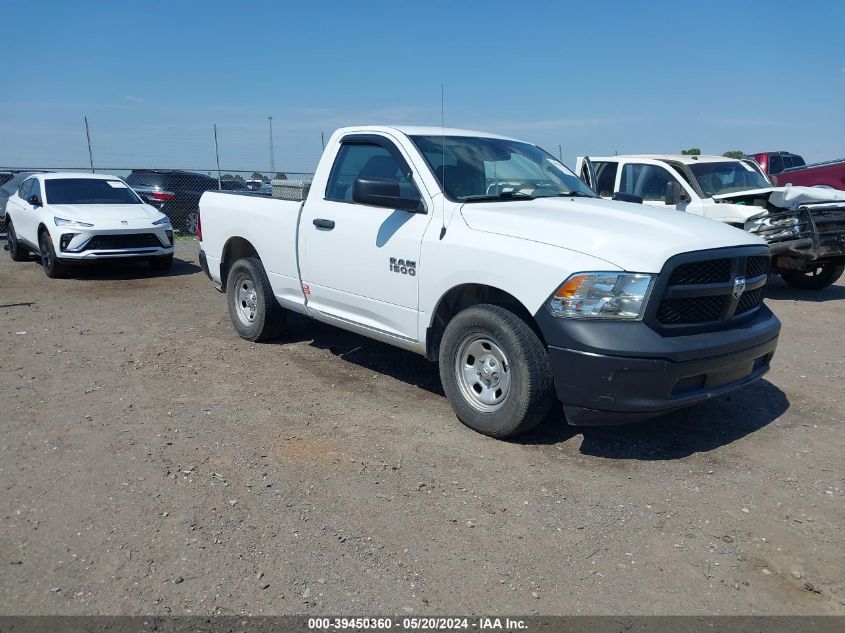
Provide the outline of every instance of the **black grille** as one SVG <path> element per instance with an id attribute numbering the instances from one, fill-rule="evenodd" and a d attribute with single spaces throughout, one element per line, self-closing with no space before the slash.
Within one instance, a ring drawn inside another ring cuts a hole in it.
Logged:
<path id="1" fill-rule="evenodd" d="M 725 301 L 725 295 L 718 295 L 664 300 L 660 305 L 657 317 L 660 322 L 667 325 L 694 324 L 715 321 L 719 320 Z"/>
<path id="2" fill-rule="evenodd" d="M 673 272 L 669 281 L 669 285 L 692 285 L 727 282 L 730 278 L 731 268 L 731 260 L 726 258 L 687 263 L 679 265 Z"/>
<path id="3" fill-rule="evenodd" d="M 764 274 L 768 274 L 770 265 L 770 258 L 767 256 L 752 256 L 747 258 L 745 272 L 745 276 L 750 279 Z"/>
<path id="4" fill-rule="evenodd" d="M 745 292 L 741 297 L 736 308 L 735 314 L 741 314 L 757 308 L 763 302 L 764 290 L 762 287 Z"/>
<path id="5" fill-rule="evenodd" d="M 161 243 L 155 234 L 119 234 L 117 235 L 98 235 L 92 238 L 85 247 L 85 250 L 114 250 L 138 248 L 147 248 L 162 247 Z"/>
<path id="6" fill-rule="evenodd" d="M 770 265 L 770 258 L 764 247 L 737 247 L 735 248 L 682 254 L 670 259 L 655 286 L 656 306 L 645 317 L 655 329 L 666 334 L 678 335 L 687 333 L 709 331 L 732 326 L 734 319 L 751 318 L 762 303 Z M 736 299 L 733 294 L 744 283 L 745 291 Z"/>

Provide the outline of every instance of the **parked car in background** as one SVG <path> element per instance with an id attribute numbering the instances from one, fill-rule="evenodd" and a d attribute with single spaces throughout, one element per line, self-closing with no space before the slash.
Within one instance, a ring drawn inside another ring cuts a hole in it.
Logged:
<path id="1" fill-rule="evenodd" d="M 819 186 L 845 190 L 845 159 L 834 160 L 807 165 L 802 156 L 782 151 L 776 152 L 764 152 L 752 154 L 745 157 L 755 160 L 766 174 L 780 185 Z"/>
<path id="2" fill-rule="evenodd" d="M 326 146 L 305 201 L 211 191 L 201 197 L 200 265 L 225 290 L 231 322 L 240 336 L 251 341 L 271 339 L 285 331 L 285 314 L 293 311 L 438 360 L 443 388 L 458 418 L 470 428 L 495 437 L 513 436 L 542 421 L 558 395 L 570 424 L 625 423 L 700 402 L 752 382 L 767 371 L 777 343 L 780 323 L 763 302 L 770 257 L 765 241 L 748 233 L 697 217 L 599 198 L 562 163 L 533 144 L 479 132 L 425 128 L 370 126 L 337 130 Z"/>
<path id="3" fill-rule="evenodd" d="M 25 170 L 5 170 L 0 173 L 0 203 L 0 230 L 4 227 L 6 219 L 6 206 L 8 199 L 20 186 L 23 181 L 36 172 Z"/>
<path id="4" fill-rule="evenodd" d="M 245 183 L 246 188 L 252 191 L 257 191 L 266 183 L 262 180 L 258 179 L 248 179 Z"/>
<path id="5" fill-rule="evenodd" d="M 246 183 L 241 180 L 230 179 L 220 180 L 220 189 L 226 191 L 246 191 L 250 190 Z"/>
<path id="6" fill-rule="evenodd" d="M 808 187 L 773 187 L 757 163 L 749 159 L 734 159 L 718 156 L 669 155 L 626 155 L 603 157 L 578 157 L 577 169 L 582 178 L 604 198 L 621 196 L 658 208 L 675 210 L 720 221 L 759 235 L 768 241 L 773 258 L 772 267 L 788 284 L 801 289 L 820 290 L 836 282 L 845 270 L 845 191 Z"/>
<path id="7" fill-rule="evenodd" d="M 197 213 L 200 197 L 205 191 L 218 189 L 218 182 L 217 178 L 193 172 L 177 170 L 136 169 L 127 176 L 126 181 L 146 202 L 168 216 L 171 220 L 174 229 L 186 234 L 195 235 L 197 231 Z M 235 182 L 227 180 L 220 184 Z"/>
<path id="8" fill-rule="evenodd" d="M 118 259 L 144 259 L 155 270 L 168 270 L 172 263 L 174 250 L 173 233 L 169 218 L 145 202 L 122 180 L 114 176 L 84 173 L 46 173 L 29 176 L 10 197 L 7 204 L 7 248 L 13 261 L 24 261 L 31 252 L 40 256 L 46 274 L 50 277 L 63 276 L 69 264 Z"/>

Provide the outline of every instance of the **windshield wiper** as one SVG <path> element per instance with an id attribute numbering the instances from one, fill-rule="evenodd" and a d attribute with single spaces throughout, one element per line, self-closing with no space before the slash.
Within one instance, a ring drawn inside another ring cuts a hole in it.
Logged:
<path id="1" fill-rule="evenodd" d="M 489 195 L 478 195 L 468 196 L 462 199 L 462 202 L 472 202 L 498 200 L 511 200 L 515 199 L 524 200 L 532 200 L 536 197 L 520 192 L 503 192 L 499 194 Z"/>

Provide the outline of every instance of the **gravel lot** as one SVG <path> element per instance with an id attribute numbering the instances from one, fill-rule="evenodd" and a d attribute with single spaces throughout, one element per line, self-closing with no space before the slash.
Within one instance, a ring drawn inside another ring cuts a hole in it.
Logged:
<path id="1" fill-rule="evenodd" d="M 49 280 L 36 262 L 16 264 L 0 252 L 0 423 L 0 614 L 238 614 L 243 613 L 428 614 L 448 612 L 498 614 L 845 614 L 845 494 L 844 284 L 807 296 L 773 280 L 767 301 L 784 322 L 780 346 L 768 378 L 732 395 L 642 425 L 572 430 L 558 414 L 530 436 L 509 444 L 479 436 L 458 423 L 440 389 L 436 366 L 410 353 L 320 324 L 298 319 L 278 344 L 250 344 L 235 336 L 224 303 L 196 264 L 196 242 L 180 241 L 172 274 L 155 278 L 145 266 L 85 270 L 72 279 Z"/>

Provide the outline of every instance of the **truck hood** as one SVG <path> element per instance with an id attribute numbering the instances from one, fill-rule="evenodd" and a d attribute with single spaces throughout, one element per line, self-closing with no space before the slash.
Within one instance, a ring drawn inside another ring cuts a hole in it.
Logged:
<path id="1" fill-rule="evenodd" d="M 162 216 L 161 212 L 146 204 L 86 204 L 80 205 L 60 204 L 58 205 L 48 205 L 49 211 L 56 216 L 66 219 L 83 221 L 122 220 L 136 220 L 143 219 L 156 220 Z"/>
<path id="2" fill-rule="evenodd" d="M 782 187 L 776 187 L 757 189 L 713 196 L 713 200 L 731 203 L 736 200 L 740 200 L 751 196 L 768 197 L 769 203 L 778 207 L 789 210 L 795 210 L 804 204 L 845 200 L 845 191 L 822 187 L 788 186 Z"/>
<path id="3" fill-rule="evenodd" d="M 764 241 L 743 231 L 718 222 L 679 212 L 652 208 L 644 205 L 596 199 L 545 198 L 534 200 L 463 204 L 461 214 L 471 229 L 555 246 L 601 259 L 627 271 L 651 273 L 659 272 L 668 258 L 679 253 L 707 249 L 745 245 L 765 245 Z"/>

